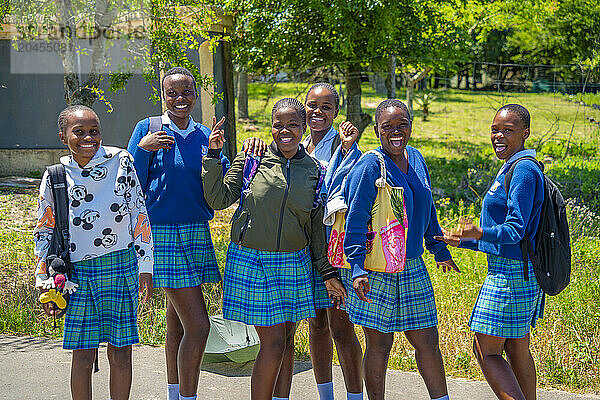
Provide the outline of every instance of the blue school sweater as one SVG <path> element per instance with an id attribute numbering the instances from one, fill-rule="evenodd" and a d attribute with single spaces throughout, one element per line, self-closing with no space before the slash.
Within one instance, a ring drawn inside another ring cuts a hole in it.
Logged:
<path id="1" fill-rule="evenodd" d="M 174 131 L 167 125 L 163 124 L 162 130 L 175 137 L 175 141 L 170 150 L 161 149 L 155 152 L 146 151 L 138 146 L 140 139 L 149 132 L 149 119 L 147 118 L 138 122 L 132 134 L 127 148 L 134 158 L 134 165 L 137 171 L 140 182 L 146 196 L 146 204 L 151 224 L 179 224 L 212 220 L 215 212 L 205 201 L 201 176 L 203 155 L 207 154 L 210 130 L 201 124 L 189 121 L 195 125 L 195 129 L 184 137 Z M 229 168 L 229 161 L 221 155 L 224 172 Z"/>
<path id="2" fill-rule="evenodd" d="M 514 170 L 507 197 L 504 182 L 505 176 L 512 164 L 521 157 L 528 156 L 536 157 L 535 150 L 524 150 L 514 154 L 502 167 L 483 200 L 479 226 L 483 229 L 483 237 L 478 241 L 462 241 L 460 247 L 469 248 L 502 257 L 517 260 L 523 260 L 519 243 L 527 231 L 535 249 L 535 238 L 541 214 L 541 209 L 544 198 L 544 178 L 540 169 L 532 160 L 525 160 L 518 163 Z"/>
<path id="3" fill-rule="evenodd" d="M 409 167 L 408 174 L 404 174 L 396 165 L 383 151 L 381 147 L 375 149 L 384 155 L 387 172 L 387 181 L 392 186 L 404 188 L 404 195 L 408 219 L 408 235 L 406 239 L 406 254 L 409 259 L 420 257 L 423 253 L 423 240 L 427 249 L 434 255 L 436 261 L 446 261 L 452 258 L 445 244 L 432 238 L 437 235 L 441 235 L 441 229 L 437 219 L 437 215 L 431 191 L 431 185 L 428 170 L 423 157 L 420 152 L 411 146 L 407 146 Z M 352 277 L 355 278 L 368 273 L 365 269 L 367 223 L 370 218 L 370 212 L 375 201 L 377 193 L 375 182 L 380 175 L 380 168 L 377 154 L 365 154 L 349 172 L 344 189 L 344 196 L 347 200 L 348 208 L 346 215 L 346 233 L 344 241 L 344 251 L 352 270 Z"/>

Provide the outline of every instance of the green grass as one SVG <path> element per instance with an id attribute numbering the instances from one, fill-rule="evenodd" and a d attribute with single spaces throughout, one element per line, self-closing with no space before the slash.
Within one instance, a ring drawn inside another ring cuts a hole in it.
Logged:
<path id="1" fill-rule="evenodd" d="M 600 206 L 597 185 L 600 180 L 600 161 L 597 155 L 599 132 L 597 126 L 589 123 L 586 118 L 594 110 L 577 111 L 577 104 L 565 100 L 563 95 L 476 93 L 449 90 L 436 92 L 438 99 L 432 104 L 430 118 L 423 122 L 417 109 L 411 141 L 426 157 L 435 191 L 440 221 L 443 226 L 453 227 L 461 216 L 478 219 L 480 198 L 500 164 L 493 156 L 489 140 L 489 125 L 497 106 L 507 102 L 518 102 L 528 106 L 532 115 L 532 137 L 528 144 L 539 149 L 550 175 L 559 183 L 569 202 L 573 243 L 573 271 L 571 285 L 557 297 L 547 297 L 545 314 L 532 333 L 532 352 L 537 365 L 539 386 L 560 388 L 578 392 L 600 392 L 600 279 L 600 240 Z M 1 293 L 0 328 L 1 333 L 61 336 L 61 328 L 54 330 L 50 319 L 43 316 L 33 286 L 34 259 L 31 230 L 34 226 L 36 198 L 35 193 L 0 190 L 0 283 L 4 289 Z M 466 325 L 486 272 L 484 254 L 452 248 L 453 257 L 461 269 L 461 274 L 446 274 L 435 269 L 433 259 L 427 252 L 425 256 L 435 291 L 439 321 L 440 343 L 448 375 L 484 379 L 472 353 L 472 334 Z M 250 84 L 249 112 L 256 122 L 238 122 L 238 148 L 244 138 L 256 135 L 270 142 L 270 110 L 276 99 L 289 96 L 303 98 L 308 84 L 285 83 L 272 87 L 272 97 L 265 101 L 270 86 L 266 84 Z M 140 335 L 143 344 L 163 345 L 165 335 L 165 298 L 162 291 L 156 289 L 151 302 L 139 307 Z M 229 235 L 230 209 L 218 213 L 210 225 L 219 263 L 223 268 Z M 398 334 L 390 358 L 389 367 L 415 371 L 414 351 L 403 336 Z M 206 285 L 204 289 L 209 313 L 220 312 L 221 285 Z M 296 339 L 296 357 L 308 358 L 308 328 L 305 321 L 300 323 Z M 380 98 L 368 86 L 363 87 L 363 108 L 372 116 Z M 371 128 L 367 128 L 360 142 L 361 149 L 368 150 L 378 145 Z M 572 129 L 570 152 L 565 158 L 566 144 Z M 343 110 L 334 123 L 344 121 Z M 357 327 L 356 332 L 362 340 L 362 331 Z"/>

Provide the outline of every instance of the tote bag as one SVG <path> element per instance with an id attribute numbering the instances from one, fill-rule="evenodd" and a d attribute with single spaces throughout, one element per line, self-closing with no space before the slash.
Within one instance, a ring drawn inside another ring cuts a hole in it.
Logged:
<path id="1" fill-rule="evenodd" d="M 404 269 L 406 257 L 406 238 L 408 231 L 408 222 L 404 197 L 404 188 L 391 186 L 387 183 L 385 161 L 382 154 L 376 151 L 372 151 L 364 154 L 375 153 L 379 160 L 381 175 L 375 182 L 377 189 L 377 195 L 371 211 L 371 218 L 367 225 L 365 270 L 396 273 Z M 332 266 L 340 268 L 349 268 L 343 249 L 343 245 L 345 234 L 345 212 L 337 212 L 328 244 L 328 257 Z"/>

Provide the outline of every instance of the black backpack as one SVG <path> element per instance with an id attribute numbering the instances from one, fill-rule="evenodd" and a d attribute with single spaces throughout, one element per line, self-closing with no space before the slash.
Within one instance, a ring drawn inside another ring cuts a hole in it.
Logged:
<path id="1" fill-rule="evenodd" d="M 571 266 L 571 251 L 568 222 L 564 199 L 555 183 L 544 174 L 544 197 L 539 224 L 535 237 L 535 251 L 527 233 L 520 243 L 520 247 L 523 255 L 524 279 L 528 281 L 528 260 L 531 259 L 536 278 L 543 291 L 550 295 L 555 295 L 561 292 L 570 282 Z M 544 165 L 531 156 L 525 156 L 514 162 L 510 167 L 505 177 L 505 189 L 508 194 L 511 179 L 517 163 L 522 160 L 533 160 L 544 173 Z"/>

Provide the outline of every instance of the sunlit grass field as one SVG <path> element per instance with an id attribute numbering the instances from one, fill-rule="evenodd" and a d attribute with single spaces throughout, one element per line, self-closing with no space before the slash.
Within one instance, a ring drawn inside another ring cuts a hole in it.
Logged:
<path id="1" fill-rule="evenodd" d="M 532 136 L 527 144 L 539 151 L 538 158 L 544 159 L 549 175 L 560 183 L 565 197 L 569 197 L 573 250 L 573 271 L 571 285 L 559 296 L 547 297 L 544 316 L 532 332 L 532 347 L 541 386 L 550 386 L 578 392 L 600 393 L 600 264 L 600 206 L 597 185 L 600 180 L 599 127 L 589 122 L 588 116 L 600 121 L 600 111 L 581 106 L 559 94 L 518 94 L 441 90 L 435 92 L 437 98 L 432 105 L 428 121 L 422 121 L 422 113 L 416 109 L 411 144 L 424 154 L 430 170 L 441 224 L 451 228 L 461 216 L 478 219 L 480 197 L 500 165 L 493 155 L 489 138 L 489 126 L 495 110 L 504 103 L 517 102 L 528 107 L 532 115 Z M 0 295 L 0 333 L 61 336 L 61 328 L 54 330 L 50 319 L 43 317 L 33 286 L 33 253 L 32 230 L 35 216 L 36 194 L 32 191 L 0 190 L 0 284 L 3 289 Z M 461 274 L 446 274 L 436 269 L 432 257 L 426 253 L 424 257 L 429 269 L 435 292 L 439 321 L 440 342 L 447 375 L 483 379 L 472 352 L 472 335 L 467 324 L 475 299 L 486 274 L 484 254 L 452 248 L 453 257 L 461 269 Z M 257 136 L 270 143 L 270 110 L 275 101 L 282 97 L 297 97 L 303 101 L 308 84 L 280 83 L 273 87 L 268 84 L 256 83 L 249 87 L 249 112 L 253 121 L 237 122 L 237 141 L 239 149 L 244 138 Z M 164 295 L 157 289 L 150 303 L 139 308 L 140 332 L 144 344 L 163 345 L 165 332 Z M 211 229 L 219 263 L 223 267 L 229 237 L 229 219 L 233 209 L 216 213 Z M 399 333 L 389 361 L 390 368 L 416 371 L 413 349 Z M 209 312 L 213 314 L 220 312 L 221 285 L 206 285 L 205 291 Z M 308 358 L 308 325 L 302 321 L 296 337 L 296 356 Z M 381 99 L 368 85 L 363 85 L 363 110 L 372 115 Z M 367 151 L 379 145 L 370 126 L 361 137 L 360 147 Z M 344 120 L 343 108 L 335 122 L 336 126 Z"/>

